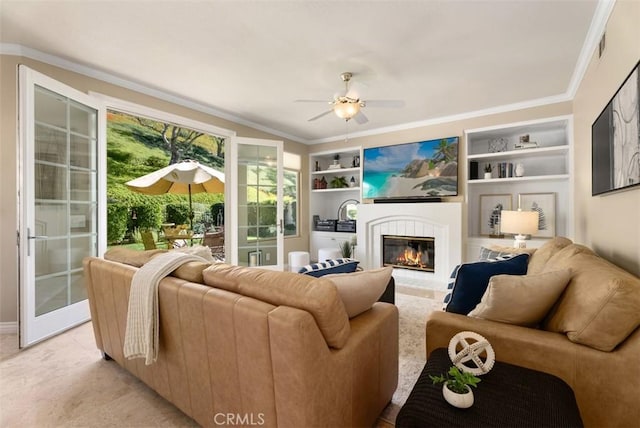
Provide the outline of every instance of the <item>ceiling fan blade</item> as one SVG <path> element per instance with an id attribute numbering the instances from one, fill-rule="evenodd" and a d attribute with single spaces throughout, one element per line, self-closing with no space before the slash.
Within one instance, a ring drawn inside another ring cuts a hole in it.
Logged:
<path id="1" fill-rule="evenodd" d="M 367 107 L 374 107 L 395 108 L 401 108 L 405 106 L 405 102 L 401 100 L 366 100 L 365 102 Z"/>
<path id="2" fill-rule="evenodd" d="M 333 110 L 329 110 L 320 114 L 309 119 L 307 120 L 309 121 L 313 121 L 318 119 L 324 116 L 333 112 Z"/>
<path id="3" fill-rule="evenodd" d="M 364 114 L 361 109 L 353 118 L 358 124 L 364 124 L 368 122 L 369 121 L 365 114 Z"/>

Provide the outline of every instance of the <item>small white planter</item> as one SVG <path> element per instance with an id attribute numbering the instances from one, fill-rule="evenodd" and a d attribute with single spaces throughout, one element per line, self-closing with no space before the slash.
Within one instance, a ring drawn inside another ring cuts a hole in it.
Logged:
<path id="1" fill-rule="evenodd" d="M 484 175 L 484 179 L 491 179 L 492 177 L 492 173 L 490 172 L 485 172 Z"/>
<path id="2" fill-rule="evenodd" d="M 453 406 L 459 408 L 468 408 L 472 406 L 474 402 L 474 398 L 473 393 L 469 386 L 466 384 L 467 393 L 463 394 L 459 394 L 452 391 L 444 383 L 443 388 L 443 395 L 446 401 Z"/>

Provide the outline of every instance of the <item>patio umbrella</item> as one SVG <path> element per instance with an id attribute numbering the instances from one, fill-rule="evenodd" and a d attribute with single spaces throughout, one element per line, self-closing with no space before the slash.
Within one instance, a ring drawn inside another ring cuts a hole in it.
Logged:
<path id="1" fill-rule="evenodd" d="M 190 160 L 186 160 L 168 166 L 157 171 L 148 174 L 130 181 L 125 184 L 129 189 L 143 194 L 152 195 L 159 195 L 167 193 L 184 194 L 189 194 L 189 212 L 191 229 L 193 230 L 193 219 L 192 200 L 191 195 L 195 193 L 220 193 L 224 192 L 224 174 L 210 167 L 203 165 L 196 161 Z"/>

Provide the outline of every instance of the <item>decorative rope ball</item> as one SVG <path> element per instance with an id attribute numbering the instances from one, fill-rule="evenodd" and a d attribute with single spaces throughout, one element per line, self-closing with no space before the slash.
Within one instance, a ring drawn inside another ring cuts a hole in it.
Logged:
<path id="1" fill-rule="evenodd" d="M 476 376 L 486 374 L 492 369 L 495 362 L 495 353 L 490 343 L 484 337 L 477 333 L 470 331 L 464 331 L 455 335 L 451 340 L 449 344 L 448 351 L 449 356 L 453 364 L 461 370 L 472 374 Z M 486 357 L 483 361 L 481 355 L 486 352 Z M 471 360 L 475 365 L 465 365 Z M 460 345 L 461 349 L 457 351 Z"/>

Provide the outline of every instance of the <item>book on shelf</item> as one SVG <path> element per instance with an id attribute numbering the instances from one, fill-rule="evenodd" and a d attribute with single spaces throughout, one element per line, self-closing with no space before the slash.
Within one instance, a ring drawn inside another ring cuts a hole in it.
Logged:
<path id="1" fill-rule="evenodd" d="M 537 142 L 516 142 L 514 148 L 517 149 L 528 149 L 537 148 L 538 146 Z"/>
<path id="2" fill-rule="evenodd" d="M 513 174 L 514 168 L 513 163 L 507 162 L 502 162 L 497 164 L 498 176 L 498 178 L 509 178 L 514 176 Z"/>

